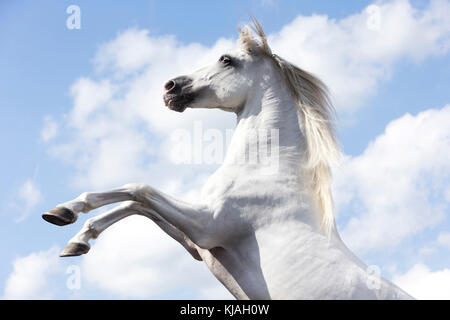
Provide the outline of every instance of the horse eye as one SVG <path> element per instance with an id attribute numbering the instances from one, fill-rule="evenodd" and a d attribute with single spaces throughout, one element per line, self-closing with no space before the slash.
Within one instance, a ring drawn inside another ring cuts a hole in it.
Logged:
<path id="1" fill-rule="evenodd" d="M 219 59 L 219 63 L 220 62 L 225 65 L 227 65 L 231 64 L 232 61 L 230 57 L 226 55 L 222 55 Z"/>

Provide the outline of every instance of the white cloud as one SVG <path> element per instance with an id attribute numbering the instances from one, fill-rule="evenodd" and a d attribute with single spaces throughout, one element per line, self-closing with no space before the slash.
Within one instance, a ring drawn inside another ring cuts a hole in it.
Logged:
<path id="1" fill-rule="evenodd" d="M 273 52 L 316 74 L 329 86 L 336 105 L 340 111 L 350 111 L 364 106 L 364 101 L 376 91 L 377 84 L 389 77 L 395 62 L 406 59 L 413 61 L 419 61 L 429 56 L 445 53 L 450 47 L 450 3 L 446 1 L 431 1 L 429 6 L 423 10 L 416 10 L 407 0 L 379 1 L 361 12 L 339 20 L 332 19 L 324 15 L 299 16 L 291 23 L 283 27 L 280 32 L 269 35 L 269 41 L 273 48 Z M 370 27 L 373 23 L 377 27 Z"/>
<path id="2" fill-rule="evenodd" d="M 395 276 L 392 281 L 416 298 L 422 300 L 435 299 L 450 300 L 450 269 L 445 269 L 436 271 L 432 271 L 425 265 L 421 263 L 418 263 L 405 273 L 406 274 Z"/>
<path id="3" fill-rule="evenodd" d="M 437 241 L 438 244 L 445 246 L 449 248 L 450 248 L 450 233 L 448 232 L 443 232 L 439 234 Z"/>
<path id="4" fill-rule="evenodd" d="M 49 144 L 49 153 L 70 163 L 76 170 L 72 181 L 76 187 L 89 190 L 109 188 L 129 182 L 145 182 L 164 190 L 169 189 L 172 195 L 194 200 L 206 175 L 210 174 L 215 166 L 173 165 L 167 153 L 170 135 L 177 127 L 191 130 L 194 120 L 201 121 L 205 128 L 217 128 L 223 130 L 235 127 L 234 116 L 217 110 L 187 110 L 181 114 L 170 111 L 162 104 L 162 85 L 170 78 L 191 72 L 214 61 L 224 52 L 235 45 L 235 39 L 219 39 L 211 48 L 197 43 L 180 44 L 174 36 L 154 36 L 145 30 L 130 29 L 121 33 L 113 40 L 101 46 L 93 61 L 97 77 L 77 79 L 71 88 L 74 104 L 67 118 L 61 117 L 60 131 L 67 132 L 70 138 L 63 142 Z M 378 82 L 388 77 L 394 62 L 404 58 L 415 60 L 448 51 L 448 22 L 441 16 L 450 7 L 447 2 L 435 1 L 427 8 L 420 12 L 412 8 L 407 1 L 396 1 L 388 3 L 379 3 L 382 17 L 380 29 L 376 31 L 367 28 L 367 15 L 365 11 L 341 20 L 334 20 L 324 16 L 299 17 L 269 38 L 275 53 L 322 77 L 331 88 L 340 110 L 353 110 L 363 105 L 363 101 L 373 93 Z M 141 225 L 130 217 L 102 235 L 84 260 L 85 271 L 90 283 L 121 296 L 156 297 L 168 288 L 195 286 L 194 296 L 204 296 L 205 292 L 223 292 L 221 287 L 210 286 L 210 273 L 169 239 L 150 223 Z M 376 234 L 371 223 L 375 221 L 375 230 L 385 226 L 369 212 L 367 216 L 374 221 L 365 222 L 362 216 L 357 219 L 356 225 L 369 232 L 368 238 L 377 243 L 370 234 Z M 364 182 L 352 182 L 346 190 L 349 201 L 366 191 L 356 191 Z M 400 230 L 402 235 L 409 234 L 418 226 L 413 213 L 413 222 Z M 430 224 L 438 218 L 427 214 L 424 225 Z M 430 209 L 425 197 L 418 195 L 424 209 Z M 416 197 L 416 193 L 411 189 L 400 197 Z M 406 209 L 404 205 L 397 220 L 403 222 Z M 364 164 L 363 160 L 351 159 L 351 165 Z M 374 199 L 363 196 L 364 206 Z M 190 272 L 189 276 L 180 277 L 184 269 Z M 359 228 L 355 237 L 361 234 Z"/>
<path id="5" fill-rule="evenodd" d="M 340 168 L 336 169 L 334 189 L 337 207 L 341 216 L 352 212 L 352 217 L 343 228 L 343 235 L 352 248 L 362 251 L 396 245 L 405 238 L 435 225 L 443 219 L 448 206 L 443 193 L 450 184 L 450 154 L 442 150 L 450 150 L 450 126 L 450 105 L 440 109 L 432 109 L 422 112 L 415 116 L 408 114 L 389 123 L 384 133 L 371 142 L 361 156 L 346 158 Z"/>
<path id="6" fill-rule="evenodd" d="M 49 249 L 50 250 L 33 253 L 27 256 L 15 259 L 13 263 L 13 270 L 7 280 L 3 295 L 3 299 L 49 299 L 53 297 L 53 292 L 48 281 L 50 276 L 61 269 L 58 255 L 59 250 L 56 246 Z"/>
<path id="7" fill-rule="evenodd" d="M 41 131 L 41 139 L 45 142 L 47 142 L 56 136 L 59 126 L 57 122 L 53 120 L 54 119 L 50 116 L 46 116 L 44 119 L 44 125 Z"/>
<path id="8" fill-rule="evenodd" d="M 17 208 L 20 213 L 17 217 L 14 218 L 15 222 L 20 222 L 26 219 L 29 214 L 42 199 L 42 194 L 38 187 L 32 179 L 27 179 L 18 189 L 16 197 L 17 199 L 14 204 L 11 205 L 16 208 Z"/>
<path id="9" fill-rule="evenodd" d="M 419 252 L 418 250 L 419 256 L 425 256 L 433 254 L 437 252 L 436 248 L 429 246 L 425 246 L 421 248 L 420 247 Z"/>
<path id="10" fill-rule="evenodd" d="M 99 109 L 107 106 L 107 102 L 112 98 L 113 90 L 109 80 L 103 80 L 99 82 L 95 82 L 88 78 L 80 78 L 71 86 L 71 93 L 74 99 L 74 105 L 70 117 L 71 124 L 79 128 L 83 128 L 85 125 L 84 121 L 94 112 Z"/>

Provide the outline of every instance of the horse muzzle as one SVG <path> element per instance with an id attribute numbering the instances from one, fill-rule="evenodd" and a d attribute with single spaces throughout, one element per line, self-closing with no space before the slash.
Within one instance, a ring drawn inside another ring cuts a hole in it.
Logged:
<path id="1" fill-rule="evenodd" d="M 181 76 L 168 81 L 164 86 L 164 92 L 163 99 L 166 106 L 170 109 L 179 112 L 183 112 L 194 99 L 194 94 L 190 91 L 192 87 L 192 80 L 186 76 Z"/>

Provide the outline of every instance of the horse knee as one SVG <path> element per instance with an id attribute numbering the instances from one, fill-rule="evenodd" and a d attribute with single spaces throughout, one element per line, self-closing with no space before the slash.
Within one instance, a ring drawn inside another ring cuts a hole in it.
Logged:
<path id="1" fill-rule="evenodd" d="M 101 232 L 101 231 L 96 224 L 96 218 L 94 217 L 87 220 L 86 221 L 83 227 L 84 231 L 84 232 L 89 234 L 90 238 L 96 239 Z"/>

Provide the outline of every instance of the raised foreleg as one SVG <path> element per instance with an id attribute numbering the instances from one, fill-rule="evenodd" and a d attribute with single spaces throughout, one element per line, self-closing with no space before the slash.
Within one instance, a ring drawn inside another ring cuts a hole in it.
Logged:
<path id="1" fill-rule="evenodd" d="M 90 248 L 89 240 L 97 238 L 101 232 L 120 220 L 134 214 L 145 216 L 152 220 L 166 233 L 185 247 L 185 248 L 196 260 L 202 260 L 195 245 L 182 232 L 171 225 L 152 210 L 135 201 L 127 201 L 117 207 L 98 216 L 88 219 L 81 230 L 70 240 L 60 256 L 76 256 L 84 254 L 88 252 Z"/>
<path id="2" fill-rule="evenodd" d="M 59 225 L 63 225 L 75 222 L 79 213 L 84 212 L 86 213 L 102 206 L 117 202 L 128 201 L 135 201 L 155 214 L 160 217 L 160 221 L 165 221 L 184 234 L 194 243 L 202 248 L 210 248 L 216 246 L 219 240 L 217 230 L 212 212 L 206 206 L 200 205 L 192 205 L 182 201 L 173 198 L 145 184 L 127 184 L 120 188 L 104 192 L 100 192 L 84 193 L 75 199 L 59 205 L 54 209 L 44 214 L 43 217 L 46 221 Z"/>

